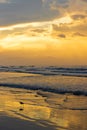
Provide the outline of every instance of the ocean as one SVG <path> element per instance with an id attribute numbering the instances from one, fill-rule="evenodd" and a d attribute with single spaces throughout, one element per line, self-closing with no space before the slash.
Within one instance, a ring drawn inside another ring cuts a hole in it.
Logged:
<path id="1" fill-rule="evenodd" d="M 69 93 L 77 95 L 86 95 L 87 97 L 87 67 L 80 67 L 74 68 L 76 67 L 71 68 L 57 67 L 52 66 L 50 67 L 45 67 L 27 66 L 0 66 L 0 70 L 1 74 L 0 79 L 0 86 L 6 86 L 22 88 L 35 90 L 39 90 L 50 92 L 63 94 L 65 93 Z"/>

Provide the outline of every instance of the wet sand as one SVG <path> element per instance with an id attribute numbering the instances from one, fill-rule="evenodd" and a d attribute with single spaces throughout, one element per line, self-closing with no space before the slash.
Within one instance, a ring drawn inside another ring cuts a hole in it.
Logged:
<path id="1" fill-rule="evenodd" d="M 83 96 L 78 96 L 66 94 L 65 95 L 49 93 L 49 92 L 36 91 L 21 89 L 5 87 L 0 87 L 0 130 L 30 130 L 28 129 L 33 130 L 39 129 L 42 130 L 87 130 L 87 97 Z"/>
<path id="2" fill-rule="evenodd" d="M 46 126 L 42 125 L 44 126 L 42 126 L 38 124 L 36 123 L 38 122 L 33 122 L 20 119 L 8 116 L 9 115 L 5 115 L 5 112 L 4 114 L 0 114 L 0 130 L 30 130 L 28 129 L 33 130 L 37 130 L 35 129 L 42 130 L 54 130 L 53 126 L 48 125 Z"/>

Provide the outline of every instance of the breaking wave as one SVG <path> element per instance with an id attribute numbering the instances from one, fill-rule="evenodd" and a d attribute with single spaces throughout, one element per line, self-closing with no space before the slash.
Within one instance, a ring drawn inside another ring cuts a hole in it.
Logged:
<path id="1" fill-rule="evenodd" d="M 13 88 L 11 87 L 16 88 L 21 88 L 31 90 L 42 90 L 42 91 L 55 93 L 62 94 L 71 94 L 79 96 L 82 95 L 87 96 L 87 91 L 77 90 L 72 90 L 57 88 L 44 87 L 38 86 L 33 86 L 21 84 L 11 84 L 7 83 L 9 84 L 2 83 L 1 85 L 0 83 L 0 86 L 6 87 L 10 87 Z"/>
<path id="2" fill-rule="evenodd" d="M 57 93 L 62 94 L 66 94 L 81 95 L 87 96 L 87 67 L 54 67 L 56 66 L 45 67 L 27 66 L 0 66 L 0 86 L 8 87 L 21 88 L 35 90 L 41 90 L 43 91 Z"/>
<path id="3" fill-rule="evenodd" d="M 0 72 L 13 72 L 28 73 L 40 74 L 45 75 L 57 75 L 72 76 L 83 77 L 87 77 L 87 66 L 83 67 L 57 67 L 53 66 L 43 67 L 29 66 L 0 66 Z"/>

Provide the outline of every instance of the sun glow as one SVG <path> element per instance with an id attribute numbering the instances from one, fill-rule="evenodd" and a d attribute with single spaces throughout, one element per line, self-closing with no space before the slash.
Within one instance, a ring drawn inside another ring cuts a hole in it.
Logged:
<path id="1" fill-rule="evenodd" d="M 70 12 L 70 15 L 67 11 L 65 15 L 65 12 L 62 16 L 62 12 L 60 15 L 48 20 L 44 19 L 46 20 L 34 21 L 28 21 L 24 23 L 21 20 L 17 25 L 16 21 L 13 25 L 11 24 L 6 25 L 8 26 L 0 26 L 0 55 L 3 55 L 0 57 L 4 57 L 5 58 L 1 58 L 1 62 L 5 63 L 5 61 L 7 60 L 7 64 L 8 63 L 8 59 L 6 58 L 10 57 L 13 65 L 14 62 L 12 57 L 16 58 L 15 59 L 20 57 L 20 61 L 22 64 L 22 62 L 23 57 L 27 65 L 27 59 L 31 58 L 30 59 L 32 62 L 33 63 L 37 64 L 37 61 L 43 61 L 42 64 L 45 62 L 49 63 L 50 64 L 67 64 L 67 61 L 69 64 L 73 64 L 75 61 L 77 64 L 81 63 L 86 64 L 87 50 L 87 42 L 86 44 L 87 38 L 87 26 L 86 24 L 87 22 L 84 23 L 85 20 L 86 22 L 85 15 L 79 13 L 78 15 L 74 14 L 77 12 Z M 18 65 L 19 63 L 19 59 L 17 59 Z M 6 59 L 6 60 L 5 60 L 2 59 Z M 73 14 L 73 18 L 72 16 Z M 79 18 L 80 16 L 80 20 Z M 2 51 L 3 49 L 3 53 Z"/>
<path id="2" fill-rule="evenodd" d="M 58 19 L 56 19 L 52 22 L 54 23 L 57 24 L 55 23 L 60 24 L 68 24 L 72 22 L 73 20 L 72 21 L 71 17 L 67 16 L 63 17 Z"/>

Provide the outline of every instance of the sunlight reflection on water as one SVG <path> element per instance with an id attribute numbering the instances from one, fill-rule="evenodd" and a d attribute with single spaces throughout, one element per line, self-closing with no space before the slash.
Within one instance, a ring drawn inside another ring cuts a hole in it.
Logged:
<path id="1" fill-rule="evenodd" d="M 5 113 L 9 116 L 7 117 L 12 117 L 28 121 L 32 121 L 37 122 L 37 124 L 41 125 L 41 124 L 46 126 L 47 124 L 52 125 L 53 125 L 55 129 L 59 130 L 63 129 L 76 130 L 86 130 L 87 126 L 87 122 L 86 124 L 87 118 L 87 104 L 86 106 L 87 98 L 84 96 L 80 96 L 80 97 L 72 95 L 64 95 L 54 94 L 46 92 L 39 91 L 34 91 L 22 89 L 9 88 L 0 87 L 0 113 Z"/>

